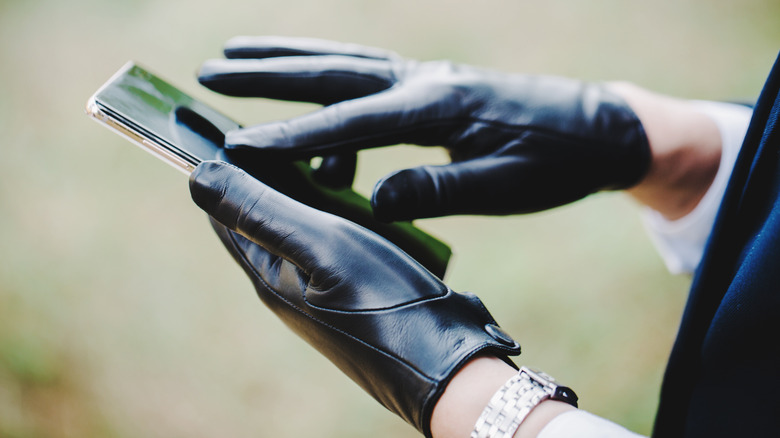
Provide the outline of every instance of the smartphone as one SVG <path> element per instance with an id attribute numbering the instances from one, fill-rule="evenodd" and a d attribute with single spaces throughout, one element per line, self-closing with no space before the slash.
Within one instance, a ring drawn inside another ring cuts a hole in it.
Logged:
<path id="1" fill-rule="evenodd" d="M 389 224 L 376 221 L 373 217 L 369 200 L 350 189 L 333 190 L 318 184 L 311 176 L 311 167 L 306 162 L 272 161 L 250 152 L 228 151 L 223 148 L 225 132 L 241 127 L 238 123 L 207 105 L 191 97 L 134 62 L 128 62 L 87 100 L 86 111 L 89 116 L 180 171 L 189 174 L 203 160 L 220 160 L 236 165 L 273 188 L 309 206 L 338 215 L 374 231 L 397 245 L 439 278 L 443 278 L 452 252 L 449 246 L 407 222 Z"/>
<path id="2" fill-rule="evenodd" d="M 179 170 L 188 174 L 203 160 L 219 159 L 221 153 L 221 144 L 224 139 L 224 132 L 241 127 L 240 125 L 212 108 L 196 100 L 133 62 L 128 62 L 115 74 L 88 100 L 86 110 L 88 115 Z"/>

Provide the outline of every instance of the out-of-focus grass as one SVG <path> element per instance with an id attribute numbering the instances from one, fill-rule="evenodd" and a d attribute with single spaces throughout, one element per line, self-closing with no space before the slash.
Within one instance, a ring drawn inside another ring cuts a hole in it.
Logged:
<path id="1" fill-rule="evenodd" d="M 219 56 L 222 42 L 235 34 L 279 34 L 321 37 L 385 47 L 419 59 L 445 58 L 510 71 L 558 74 L 589 79 L 628 79 L 658 91 L 691 98 L 736 99 L 756 97 L 778 48 L 780 5 L 772 1 L 658 1 L 642 4 L 613 1 L 515 2 L 507 0 L 484 2 L 319 0 L 206 2 L 206 1 L 0 1 L 0 151 L 0 437 L 139 436 L 177 437 L 317 435 L 323 437 L 416 436 L 415 432 L 378 406 L 261 306 L 243 275 L 221 248 L 200 211 L 190 203 L 185 178 L 87 119 L 81 110 L 87 97 L 128 58 L 140 61 L 179 86 L 247 124 L 303 113 L 312 106 L 225 98 L 198 87 L 193 75 L 202 59 Z M 608 193 L 551 212 L 512 218 L 451 218 L 422 221 L 418 224 L 451 244 L 456 253 L 447 282 L 455 289 L 479 293 L 499 321 L 525 346 L 520 362 L 542 367 L 579 390 L 583 407 L 646 434 L 650 431 L 661 375 L 684 301 L 688 278 L 667 275 L 640 228 L 635 206 L 621 195 Z M 403 147 L 362 153 L 357 188 L 365 194 L 383 173 L 413 163 L 445 160 L 441 151 Z"/>

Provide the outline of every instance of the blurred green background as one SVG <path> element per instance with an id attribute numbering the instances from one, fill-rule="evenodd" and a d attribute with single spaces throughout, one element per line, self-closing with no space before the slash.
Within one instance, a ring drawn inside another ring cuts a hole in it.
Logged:
<path id="1" fill-rule="evenodd" d="M 219 244 L 202 213 L 190 202 L 186 178 L 88 119 L 82 111 L 87 97 L 126 61 L 132 58 L 246 125 L 311 111 L 308 105 L 219 97 L 199 87 L 194 74 L 202 60 L 220 56 L 222 42 L 234 35 L 273 34 L 319 37 L 384 47 L 418 59 L 444 58 L 509 71 L 557 74 L 588 79 L 627 79 L 661 92 L 698 99 L 755 99 L 778 50 L 780 3 L 771 0 L 630 2 L 613 0 L 537 2 L 486 0 L 481 2 L 324 0 L 250 1 L 0 0 L 0 399 L 0 437 L 204 437 L 225 436 L 414 437 L 417 433 L 378 405 L 275 319 L 260 303 L 250 285 Z M 649 434 L 661 377 L 685 298 L 690 278 L 668 274 L 643 233 L 635 205 L 622 194 L 606 193 L 546 213 L 510 218 L 465 217 L 419 221 L 418 225 L 451 244 L 456 252 L 447 280 L 454 289 L 478 292 L 498 320 L 525 348 L 519 362 L 542 368 L 577 389 L 585 409 Z M 444 161 L 442 151 L 401 147 L 362 153 L 357 188 L 368 194 L 375 180 L 391 170 L 416 163 Z"/>

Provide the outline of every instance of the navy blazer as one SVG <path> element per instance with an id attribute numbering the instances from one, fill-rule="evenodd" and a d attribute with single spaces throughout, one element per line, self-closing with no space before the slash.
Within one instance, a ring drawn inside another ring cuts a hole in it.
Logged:
<path id="1" fill-rule="evenodd" d="M 760 96 L 700 265 L 695 275 L 679 332 L 672 351 L 663 383 L 659 408 L 653 433 L 653 437 L 780 437 L 780 127 L 777 122 L 780 111 L 780 58 L 778 58 Z"/>

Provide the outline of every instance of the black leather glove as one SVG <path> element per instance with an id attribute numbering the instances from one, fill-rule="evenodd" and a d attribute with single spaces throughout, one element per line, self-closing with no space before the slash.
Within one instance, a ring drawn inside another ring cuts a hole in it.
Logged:
<path id="1" fill-rule="evenodd" d="M 452 376 L 468 360 L 478 354 L 492 354 L 504 358 L 521 353 L 519 345 L 503 332 L 475 295 L 455 293 L 405 253 L 383 238 L 342 218 L 316 210 L 282 195 L 232 165 L 218 162 L 204 162 L 191 174 L 190 187 L 193 200 L 213 218 L 212 223 L 225 246 L 250 277 L 262 301 L 294 331 L 323 354 L 378 401 L 428 436 L 432 409 Z"/>
<path id="2" fill-rule="evenodd" d="M 277 154 L 292 158 L 347 155 L 361 149 L 403 143 L 447 147 L 454 162 L 443 166 L 424 166 L 392 173 L 377 183 L 371 200 L 376 218 L 389 221 L 455 214 L 507 214 L 531 212 L 571 202 L 599 190 L 626 188 L 640 181 L 649 166 L 650 156 L 647 139 L 638 118 L 622 99 L 601 85 L 555 77 L 506 74 L 441 61 L 415 62 L 382 50 L 318 40 L 272 37 L 241 37 L 230 40 L 225 49 L 226 60 L 208 60 L 201 68 L 199 79 L 205 86 L 225 94 L 312 102 L 327 105 L 318 111 L 290 120 L 265 124 L 227 133 L 226 148 L 256 150 L 258 154 Z"/>

